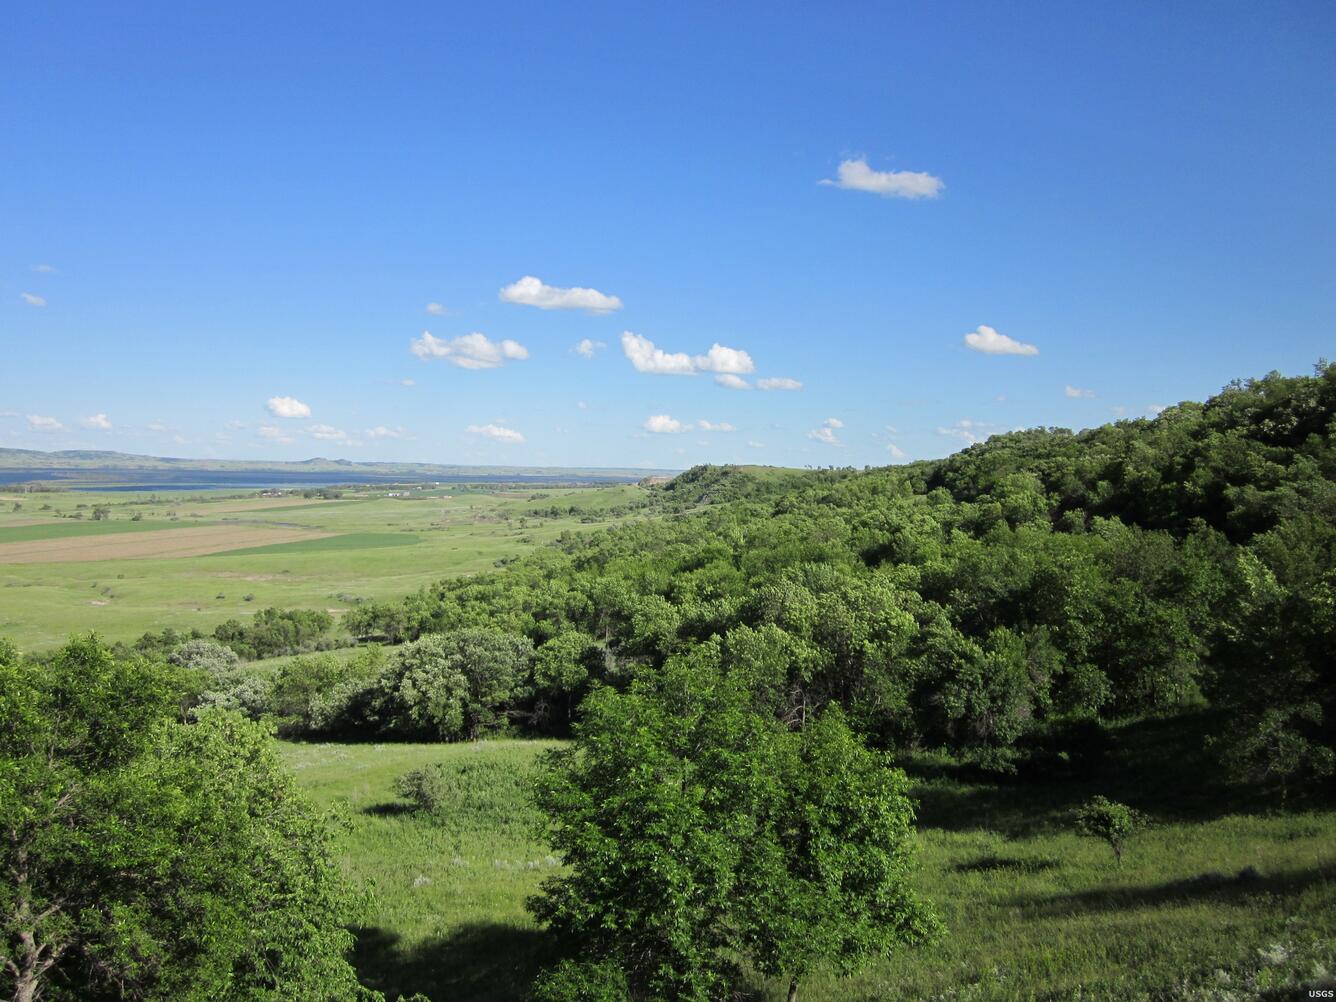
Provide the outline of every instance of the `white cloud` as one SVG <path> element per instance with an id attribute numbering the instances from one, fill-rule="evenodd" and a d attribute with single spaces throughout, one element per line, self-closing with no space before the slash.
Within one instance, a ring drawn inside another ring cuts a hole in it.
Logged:
<path id="1" fill-rule="evenodd" d="M 706 420 L 700 420 L 697 426 L 700 430 L 710 432 L 732 432 L 738 430 L 732 424 L 725 422 L 714 423 Z"/>
<path id="2" fill-rule="evenodd" d="M 699 355 L 694 358 L 695 365 L 700 371 L 727 374 L 744 374 L 753 372 L 755 368 L 753 360 L 746 351 L 725 347 L 715 342 L 705 355 Z"/>
<path id="3" fill-rule="evenodd" d="M 1093 399 L 1096 393 L 1091 389 L 1075 387 L 1071 385 L 1066 385 L 1064 392 L 1066 397 L 1074 399 Z"/>
<path id="4" fill-rule="evenodd" d="M 587 359 L 592 359 L 597 351 L 607 347 L 606 343 L 586 338 L 576 344 L 572 349 L 573 352 Z"/>
<path id="5" fill-rule="evenodd" d="M 63 424 L 54 417 L 31 414 L 26 417 L 29 427 L 34 430 L 44 432 L 57 432 L 63 430 Z"/>
<path id="6" fill-rule="evenodd" d="M 519 431 L 492 423 L 484 425 L 471 425 L 465 430 L 469 433 L 488 437 L 501 442 L 516 444 L 525 442 L 524 437 Z"/>
<path id="7" fill-rule="evenodd" d="M 1164 405 L 1152 404 L 1147 407 L 1148 412 L 1154 415 L 1158 415 L 1167 409 Z"/>
<path id="8" fill-rule="evenodd" d="M 429 302 L 425 307 L 425 312 L 434 316 L 446 316 L 447 310 L 443 304 L 436 302 Z"/>
<path id="9" fill-rule="evenodd" d="M 746 384 L 737 374 L 754 372 L 755 365 L 750 355 L 744 350 L 727 347 L 716 343 L 703 355 L 691 356 L 684 352 L 668 353 L 657 347 L 646 337 L 627 331 L 621 335 L 621 343 L 626 356 L 638 371 L 666 375 L 692 375 L 702 372 L 711 372 L 726 376 L 735 376 L 732 380 L 717 377 L 718 383 L 735 389 L 746 388 Z"/>
<path id="10" fill-rule="evenodd" d="M 290 444 L 294 442 L 294 439 L 288 435 L 281 429 L 275 426 L 267 425 L 262 425 L 257 428 L 257 433 L 263 438 L 283 444 Z"/>
<path id="11" fill-rule="evenodd" d="M 165 433 L 169 431 L 169 427 L 160 422 L 154 421 L 156 422 L 151 422 L 145 426 L 147 430 L 157 433 Z"/>
<path id="12" fill-rule="evenodd" d="M 818 428 L 808 432 L 807 437 L 825 444 L 836 446 L 844 445 L 835 434 L 836 429 L 844 428 L 844 423 L 838 418 L 830 417 Z"/>
<path id="13" fill-rule="evenodd" d="M 98 413 L 82 419 L 81 423 L 84 427 L 101 430 L 112 430 L 113 425 L 105 413 Z"/>
<path id="14" fill-rule="evenodd" d="M 402 386 L 409 388 L 416 386 L 416 381 L 411 378 L 405 378 L 399 381 L 399 383 Z"/>
<path id="15" fill-rule="evenodd" d="M 720 374 L 715 376 L 716 383 L 727 388 L 738 390 L 747 390 L 751 389 L 751 385 L 739 376 L 732 374 Z"/>
<path id="16" fill-rule="evenodd" d="M 818 183 L 845 189 L 868 192 L 885 197 L 895 197 L 911 199 L 936 198 L 945 186 L 940 178 L 924 172 L 900 171 L 878 171 L 871 168 L 865 158 L 842 161 L 839 166 L 836 179 L 825 179 Z"/>
<path id="17" fill-rule="evenodd" d="M 679 433 L 691 430 L 691 425 L 682 422 L 668 415 L 655 415 L 647 418 L 643 425 L 644 429 L 652 433 Z"/>
<path id="18" fill-rule="evenodd" d="M 763 445 L 765 444 L 758 441 L 749 441 L 746 443 L 749 448 L 755 448 L 757 449 L 766 447 Z"/>
<path id="19" fill-rule="evenodd" d="M 577 309 L 596 314 L 605 314 L 620 309 L 623 304 L 617 296 L 605 294 L 595 289 L 578 287 L 564 288 L 547 285 L 534 276 L 525 276 L 519 280 L 501 289 L 498 296 L 502 301 L 545 309 Z"/>
<path id="20" fill-rule="evenodd" d="M 906 459 L 906 454 L 899 446 L 894 443 L 889 443 L 887 446 L 887 450 L 894 459 Z"/>
<path id="21" fill-rule="evenodd" d="M 407 431 L 401 427 L 391 428 L 383 426 L 377 426 L 373 428 L 367 429 L 363 432 L 364 437 L 370 439 L 404 439 L 409 437 Z"/>
<path id="22" fill-rule="evenodd" d="M 898 430 L 896 426 L 887 424 L 885 427 L 886 432 L 893 435 L 898 433 Z"/>
<path id="23" fill-rule="evenodd" d="M 20 294 L 22 300 L 29 305 L 35 307 L 46 307 L 47 301 L 41 296 L 26 292 Z"/>
<path id="24" fill-rule="evenodd" d="M 1020 342 L 1000 333 L 990 326 L 980 325 L 977 330 L 964 336 L 964 344 L 972 350 L 987 354 L 1031 356 L 1039 354 L 1037 346 Z"/>
<path id="25" fill-rule="evenodd" d="M 346 432 L 335 427 L 323 424 L 314 424 L 309 429 L 309 433 L 313 438 L 324 441 L 329 441 L 344 442 L 348 440 L 348 436 Z"/>
<path id="26" fill-rule="evenodd" d="M 687 375 L 694 374 L 695 366 L 690 356 L 685 353 L 667 353 L 657 348 L 649 339 L 626 330 L 621 337 L 621 343 L 625 354 L 637 371 L 659 374 L 678 375 Z"/>
<path id="27" fill-rule="evenodd" d="M 53 274 L 58 273 L 58 269 L 49 264 L 41 263 L 43 264 L 38 264 L 32 265 L 30 269 L 32 272 L 46 274 Z"/>
<path id="28" fill-rule="evenodd" d="M 480 333 L 475 332 L 450 340 L 438 339 L 425 330 L 420 338 L 411 340 L 412 353 L 422 359 L 444 358 L 453 365 L 468 369 L 486 369 L 500 367 L 508 360 L 522 360 L 528 358 L 528 351 L 519 343 L 508 338 L 496 343 Z"/>
<path id="29" fill-rule="evenodd" d="M 759 389 L 767 391 L 796 391 L 803 389 L 803 384 L 798 380 L 786 377 L 768 377 L 757 380 L 757 385 Z"/>
<path id="30" fill-rule="evenodd" d="M 287 419 L 304 418 L 310 417 L 311 409 L 308 405 L 293 397 L 287 396 L 274 396 L 267 401 L 267 408 L 274 416 Z"/>
<path id="31" fill-rule="evenodd" d="M 589 409 L 589 404 L 585 401 L 581 400 L 576 403 L 576 408 L 583 411 Z"/>
<path id="32" fill-rule="evenodd" d="M 970 444 L 974 444 L 987 438 L 992 431 L 996 430 L 998 426 L 985 422 L 974 421 L 969 419 L 963 419 L 948 427 L 937 427 L 936 432 L 940 435 L 957 438 Z"/>

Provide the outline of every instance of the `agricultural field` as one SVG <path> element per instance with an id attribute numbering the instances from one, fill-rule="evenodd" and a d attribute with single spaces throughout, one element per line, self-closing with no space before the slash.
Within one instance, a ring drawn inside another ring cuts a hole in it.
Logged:
<path id="1" fill-rule="evenodd" d="M 1182 997 L 1270 997 L 1292 978 L 1310 978 L 1336 961 L 1336 890 L 1329 849 L 1336 837 L 1336 812 L 1245 815 L 1218 794 L 1176 786 L 1153 767 L 1169 744 L 1192 756 L 1197 723 L 1190 719 L 1133 723 L 1118 730 L 1122 749 L 1105 776 L 1089 781 L 1018 785 L 967 777 L 931 755 L 908 761 L 919 809 L 917 886 L 945 922 L 947 934 L 929 946 L 905 951 L 849 980 L 821 974 L 805 984 L 802 998 L 816 1002 L 870 1002 L 891 998 L 1022 1000 L 1036 998 L 1145 998 L 1179 985 Z M 283 755 L 303 786 L 320 802 L 343 810 L 352 826 L 344 845 L 344 868 L 368 894 L 355 960 L 364 982 L 387 992 L 495 1002 L 520 1002 L 550 949 L 522 904 L 557 867 L 539 834 L 524 790 L 541 755 L 558 742 L 498 740 L 465 744 L 283 744 Z M 1131 840 L 1121 867 L 1103 843 L 1073 833 L 1069 808 L 1112 782 L 1116 793 L 1143 805 L 1156 822 Z M 446 763 L 458 791 L 450 806 L 432 816 L 415 812 L 393 792 L 401 774 L 428 763 Z M 783 1000 L 785 985 L 753 979 L 756 1000 Z"/>
<path id="2" fill-rule="evenodd" d="M 522 554 L 570 529 L 595 529 L 616 522 L 643 504 L 646 492 L 639 486 L 479 488 L 453 485 L 449 488 L 365 488 L 328 500 L 290 495 L 262 498 L 253 491 L 150 492 L 76 491 L 24 494 L 0 491 L 0 633 L 33 650 L 55 646 L 74 632 L 93 630 L 108 640 L 130 640 L 151 629 L 210 630 L 220 622 L 270 606 L 327 610 L 336 615 L 362 600 L 400 597 L 440 578 L 490 569 L 498 559 Z"/>

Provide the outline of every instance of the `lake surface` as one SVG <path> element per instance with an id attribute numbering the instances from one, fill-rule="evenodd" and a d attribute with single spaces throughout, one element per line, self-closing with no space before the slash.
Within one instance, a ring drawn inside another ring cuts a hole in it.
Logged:
<path id="1" fill-rule="evenodd" d="M 467 483 L 490 484 L 518 483 L 531 484 L 609 484 L 634 483 L 652 471 L 637 475 L 589 472 L 541 474 L 489 474 L 379 475 L 360 472 L 286 472 L 259 470 L 183 470 L 87 469 L 53 468 L 0 469 L 0 485 L 35 481 L 54 482 L 67 489 L 85 491 L 175 491 L 225 489 L 255 489 L 289 487 L 321 487 L 354 484 Z"/>

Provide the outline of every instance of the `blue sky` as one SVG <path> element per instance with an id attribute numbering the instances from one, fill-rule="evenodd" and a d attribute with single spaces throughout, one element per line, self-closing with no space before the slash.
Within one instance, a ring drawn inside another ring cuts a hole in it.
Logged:
<path id="1" fill-rule="evenodd" d="M 38 449 L 99 448 L 196 457 L 397 459 L 465 463 L 682 467 L 698 462 L 864 465 L 943 455 L 994 431 L 1033 425 L 1084 427 L 1210 394 L 1233 377 L 1303 371 L 1331 351 L 1336 299 L 1336 116 L 1336 3 L 1201 4 L 483 4 L 241 4 L 31 4 L 9 19 L 0 56 L 0 445 Z"/>

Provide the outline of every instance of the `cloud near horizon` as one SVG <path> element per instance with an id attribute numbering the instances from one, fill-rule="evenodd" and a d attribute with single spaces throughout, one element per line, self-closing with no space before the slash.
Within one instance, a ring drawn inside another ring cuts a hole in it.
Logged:
<path id="1" fill-rule="evenodd" d="M 797 391 L 802 389 L 804 384 L 796 379 L 784 377 L 770 377 L 758 379 L 757 387 L 764 391 Z"/>
<path id="2" fill-rule="evenodd" d="M 273 416 L 287 419 L 306 418 L 311 416 L 311 408 L 303 402 L 291 396 L 276 396 L 268 399 L 266 406 Z"/>
<path id="3" fill-rule="evenodd" d="M 975 331 L 965 334 L 963 340 L 965 345 L 971 350 L 985 354 L 1002 355 L 1033 356 L 1040 354 L 1037 346 L 1021 342 L 999 332 L 991 326 L 980 325 Z"/>
<path id="4" fill-rule="evenodd" d="M 836 430 L 844 427 L 844 423 L 840 419 L 830 416 L 821 426 L 808 432 L 806 437 L 825 444 L 842 447 L 844 443 L 837 437 Z"/>
<path id="5" fill-rule="evenodd" d="M 26 416 L 27 423 L 32 430 L 43 432 L 56 432 L 64 429 L 63 424 L 57 419 L 53 417 L 43 415 L 31 414 Z"/>
<path id="6" fill-rule="evenodd" d="M 685 432 L 692 429 L 691 425 L 680 421 L 666 414 L 652 416 L 646 419 L 642 426 L 646 431 L 657 434 L 672 434 Z"/>
<path id="7" fill-rule="evenodd" d="M 482 425 L 470 425 L 465 429 L 468 433 L 490 438 L 496 441 L 511 444 L 525 443 L 525 438 L 519 431 L 493 423 Z"/>
<path id="8" fill-rule="evenodd" d="M 113 426 L 107 415 L 100 412 L 82 419 L 81 424 L 85 427 L 93 429 L 109 431 L 112 430 Z"/>
<path id="9" fill-rule="evenodd" d="M 1064 393 L 1066 397 L 1074 399 L 1093 399 L 1096 393 L 1091 389 L 1075 387 L 1069 384 L 1065 386 Z"/>
<path id="10" fill-rule="evenodd" d="M 480 333 L 475 332 L 450 340 L 436 338 L 428 331 L 424 331 L 421 337 L 411 341 L 410 349 L 414 355 L 425 361 L 441 358 L 456 366 L 467 369 L 487 369 L 501 367 L 506 361 L 527 359 L 529 354 L 524 346 L 509 338 L 496 343 Z"/>
<path id="11" fill-rule="evenodd" d="M 835 179 L 825 179 L 819 182 L 823 185 L 871 193 L 884 197 L 894 197 L 914 200 L 936 198 L 946 186 L 940 178 L 925 172 L 903 171 L 879 171 L 872 169 L 865 158 L 842 160 Z"/>
<path id="12" fill-rule="evenodd" d="M 607 314 L 622 308 L 622 302 L 617 296 L 605 294 L 592 288 L 574 287 L 565 288 L 547 285 L 536 277 L 526 275 L 517 281 L 502 288 L 498 294 L 501 301 L 548 310 L 582 310 L 594 314 Z"/>

